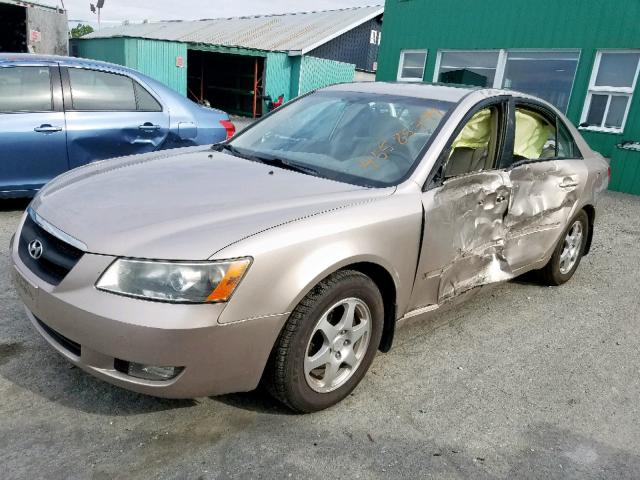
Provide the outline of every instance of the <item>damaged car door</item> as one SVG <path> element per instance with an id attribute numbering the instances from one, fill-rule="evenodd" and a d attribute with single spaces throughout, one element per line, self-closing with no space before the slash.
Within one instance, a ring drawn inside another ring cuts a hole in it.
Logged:
<path id="1" fill-rule="evenodd" d="M 514 100 L 510 109 L 514 125 L 513 150 L 509 172 L 510 181 L 513 187 L 511 202 L 505 221 L 508 233 L 505 251 L 506 259 L 514 271 L 524 268 L 544 259 L 552 251 L 572 214 L 586 184 L 588 172 L 580 151 L 562 120 L 542 105 L 532 100 Z"/>
<path id="2" fill-rule="evenodd" d="M 508 206 L 511 191 L 507 172 L 496 169 L 504 151 L 506 135 L 507 100 L 503 97 L 496 101 L 485 102 L 468 113 L 443 151 L 435 168 L 436 173 L 435 180 L 431 180 L 422 196 L 424 215 L 424 231 L 419 261 L 410 308 L 415 309 L 440 304 L 446 300 L 483 284 L 503 280 L 511 276 L 503 254 L 506 231 L 503 220 Z"/>
<path id="3" fill-rule="evenodd" d="M 169 133 L 169 113 L 155 97 L 139 83 L 128 76 L 121 73 L 75 67 L 61 67 L 65 104 L 68 150 L 70 167 L 74 168 L 93 161 L 117 157 L 151 152 L 161 148 Z"/>

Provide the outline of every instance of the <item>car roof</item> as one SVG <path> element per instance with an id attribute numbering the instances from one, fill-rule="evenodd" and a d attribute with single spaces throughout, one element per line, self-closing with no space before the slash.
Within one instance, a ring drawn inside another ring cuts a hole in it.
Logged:
<path id="1" fill-rule="evenodd" d="M 20 62 L 47 63 L 53 63 L 70 66 L 76 66 L 114 68 L 123 71 L 140 74 L 135 70 L 112 63 L 89 59 L 65 56 L 32 54 L 26 53 L 0 53 L 0 65 L 9 63 Z"/>
<path id="2" fill-rule="evenodd" d="M 376 94 L 383 94 L 405 96 L 419 98 L 432 99 L 457 103 L 463 98 L 481 88 L 463 85 L 439 84 L 430 84 L 419 82 L 356 82 L 354 83 L 342 83 L 319 89 L 319 91 L 346 91 Z"/>

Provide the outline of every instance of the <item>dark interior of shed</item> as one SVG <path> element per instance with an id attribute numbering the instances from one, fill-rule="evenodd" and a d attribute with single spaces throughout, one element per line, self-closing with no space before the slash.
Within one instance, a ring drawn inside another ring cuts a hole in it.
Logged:
<path id="1" fill-rule="evenodd" d="M 27 52 L 26 10 L 24 7 L 7 4 L 0 4 L 0 52 L 24 53 Z"/>
<path id="2" fill-rule="evenodd" d="M 188 79 L 187 84 L 189 98 L 199 103 L 208 104 L 212 107 L 221 109 L 231 114 L 253 117 L 257 117 L 262 114 L 264 58 L 195 50 L 189 50 L 187 60 Z"/>

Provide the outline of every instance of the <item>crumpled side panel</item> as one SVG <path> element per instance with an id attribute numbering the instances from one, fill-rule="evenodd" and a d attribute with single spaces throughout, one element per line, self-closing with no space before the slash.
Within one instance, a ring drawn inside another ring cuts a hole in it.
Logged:
<path id="1" fill-rule="evenodd" d="M 505 219 L 505 225 L 508 230 L 505 252 L 508 263 L 515 269 L 543 258 L 554 246 L 580 196 L 588 174 L 586 166 L 575 163 L 583 160 L 563 160 L 532 163 L 515 168 L 509 173 L 513 188 L 509 211 Z"/>
<path id="2" fill-rule="evenodd" d="M 489 171 L 450 180 L 432 196 L 431 205 L 425 205 L 426 217 L 426 226 L 423 255 L 420 267 L 424 289 L 436 288 L 436 298 L 424 291 L 424 297 L 433 303 L 439 303 L 481 285 L 505 280 L 512 276 L 511 269 L 506 261 L 503 253 L 506 236 L 506 229 L 503 221 L 508 205 L 509 191 L 507 174 L 499 171 Z M 497 201 L 500 197 L 505 198 L 503 202 Z"/>

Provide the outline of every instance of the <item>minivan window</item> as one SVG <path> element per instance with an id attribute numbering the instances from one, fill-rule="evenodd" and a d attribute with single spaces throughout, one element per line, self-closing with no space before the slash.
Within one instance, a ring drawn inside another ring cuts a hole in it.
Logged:
<path id="1" fill-rule="evenodd" d="M 395 185 L 410 173 L 420 158 L 420 154 L 453 103 L 432 99 L 341 91 L 337 92 L 319 92 L 303 97 L 276 111 L 235 138 L 229 144 L 234 152 L 252 159 L 267 162 L 277 160 L 293 163 L 318 175 L 344 182 L 367 186 L 380 186 Z"/>
<path id="2" fill-rule="evenodd" d="M 99 71 L 79 68 L 68 68 L 71 88 L 73 110 L 98 111 L 136 111 L 136 101 L 133 80 L 127 76 Z"/>
<path id="3" fill-rule="evenodd" d="M 0 112 L 32 112 L 53 111 L 50 73 L 48 66 L 17 66 L 0 68 Z"/>

